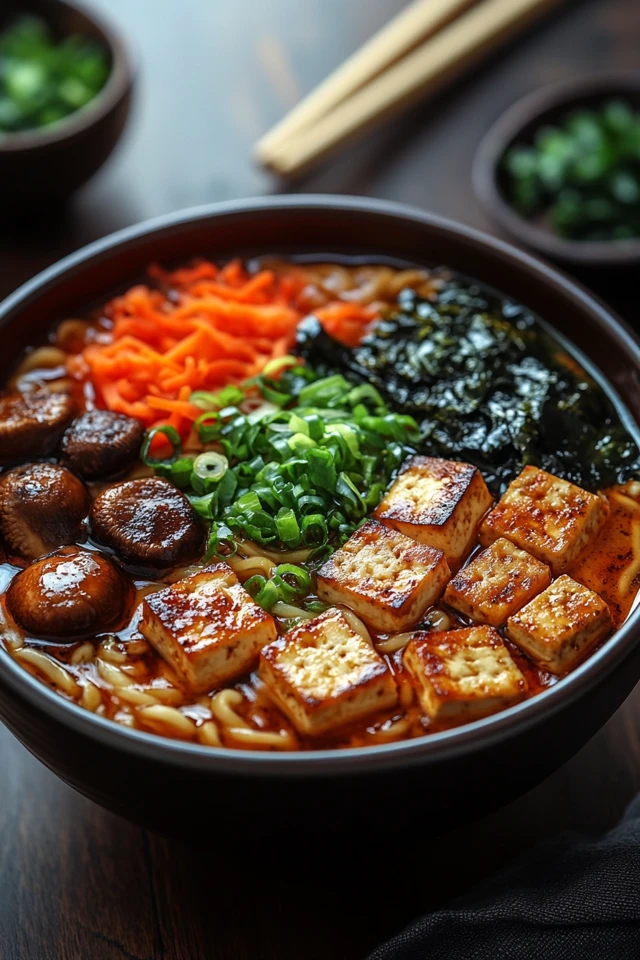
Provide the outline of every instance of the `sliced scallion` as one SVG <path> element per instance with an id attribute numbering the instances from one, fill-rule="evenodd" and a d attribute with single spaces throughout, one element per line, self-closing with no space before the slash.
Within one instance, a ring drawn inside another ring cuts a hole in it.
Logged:
<path id="1" fill-rule="evenodd" d="M 209 556 L 224 557 L 230 549 L 219 529 L 223 524 L 230 538 L 247 539 L 274 550 L 311 549 L 310 564 L 315 566 L 355 530 L 369 511 L 378 504 L 396 468 L 413 451 L 411 446 L 420 435 L 417 424 L 409 417 L 390 413 L 374 387 L 351 385 L 341 374 L 320 378 L 313 371 L 290 358 L 240 387 L 227 388 L 212 394 L 200 391 L 195 399 L 208 406 L 194 424 L 201 442 L 218 444 L 220 449 L 201 454 L 194 459 L 182 455 L 177 432 L 166 426 L 148 436 L 142 453 L 158 473 L 169 477 L 187 493 L 196 511 L 212 525 Z M 149 457 L 150 444 L 156 432 L 162 432 L 173 447 L 166 459 Z M 292 585 L 285 579 L 279 584 L 282 602 L 291 598 Z"/>
<path id="2" fill-rule="evenodd" d="M 226 457 L 214 451 L 209 451 L 199 455 L 193 462 L 193 471 L 197 477 L 203 480 L 214 482 L 220 481 L 229 468 L 229 463 Z"/>

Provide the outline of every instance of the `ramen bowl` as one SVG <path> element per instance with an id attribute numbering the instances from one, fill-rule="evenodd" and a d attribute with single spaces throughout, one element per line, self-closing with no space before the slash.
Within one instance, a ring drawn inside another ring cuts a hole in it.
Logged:
<path id="1" fill-rule="evenodd" d="M 258 817 L 265 831 L 357 831 L 401 803 L 404 816 L 417 812 L 440 830 L 503 805 L 540 781 L 582 747 L 624 701 L 640 675 L 640 609 L 636 609 L 617 632 L 574 672 L 537 695 L 498 714 L 424 737 L 375 746 L 282 753 L 212 747 L 168 739 L 119 725 L 70 703 L 25 671 L 4 650 L 0 650 L 0 718 L 28 750 L 66 782 L 99 804 L 155 831 L 203 843 L 199 810 L 214 824 L 222 819 L 229 836 Z M 178 264 L 202 255 L 221 260 L 270 254 L 357 257 L 390 263 L 441 264 L 496 289 L 550 321 L 614 400 L 636 440 L 640 418 L 640 345 L 628 328 L 588 292 L 532 257 L 468 228 L 406 207 L 371 200 L 296 196 L 227 203 L 183 212 L 119 232 L 73 254 L 21 287 L 0 305 L 0 325 L 4 346 L 0 375 L 4 380 L 22 349 L 41 340 L 56 320 L 81 315 L 140 278 L 149 263 Z"/>

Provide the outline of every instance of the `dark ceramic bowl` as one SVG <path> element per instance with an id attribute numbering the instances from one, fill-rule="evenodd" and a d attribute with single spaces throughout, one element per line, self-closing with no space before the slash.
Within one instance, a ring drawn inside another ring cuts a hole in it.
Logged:
<path id="1" fill-rule="evenodd" d="M 522 217 L 510 207 L 505 198 L 504 183 L 500 169 L 502 159 L 506 151 L 517 143 L 531 144 L 536 131 L 548 124 L 554 124 L 576 107 L 594 108 L 613 98 L 621 98 L 640 110 L 640 71 L 619 71 L 574 79 L 551 85 L 534 92 L 517 101 L 494 123 L 480 143 L 473 165 L 473 182 L 476 195 L 490 217 L 513 238 L 551 259 L 572 267 L 614 269 L 640 265 L 640 239 L 612 242 L 585 242 L 566 240 Z"/>
<path id="2" fill-rule="evenodd" d="M 124 128 L 129 110 L 133 81 L 132 67 L 126 45 L 112 27 L 79 6 L 60 0 L 3 0 L 0 11 L 0 31 L 17 15 L 27 12 L 41 16 L 58 37 L 77 34 L 93 39 L 106 50 L 110 61 L 110 75 L 104 87 L 90 103 L 55 126 L 10 134 L 0 138 L 0 212 L 9 214 L 43 212 L 49 206 L 67 197 L 98 171 L 114 149 Z"/>
<path id="3" fill-rule="evenodd" d="M 208 748 L 165 739 L 114 724 L 63 700 L 0 651 L 0 718 L 31 752 L 72 786 L 99 803 L 153 829 L 203 841 L 208 830 L 218 843 L 221 823 L 231 838 L 257 822 L 262 836 L 271 831 L 347 828 L 356 837 L 367 823 L 400 808 L 407 819 L 417 813 L 428 829 L 439 829 L 502 804 L 539 781 L 578 750 L 616 710 L 640 677 L 640 607 L 611 639 L 571 675 L 538 696 L 500 714 L 454 730 L 375 748 L 283 754 Z M 172 215 L 102 239 L 43 272 L 0 304 L 0 383 L 22 349 L 44 337 L 48 328 L 61 317 L 82 315 L 88 304 L 98 303 L 139 278 L 149 262 L 178 263 L 200 254 L 221 258 L 262 254 L 352 254 L 421 264 L 444 263 L 527 304 L 576 345 L 627 410 L 631 430 L 640 420 L 640 344 L 628 329 L 586 291 L 528 255 L 470 229 L 411 209 L 371 200 L 292 196 L 228 203 Z"/>

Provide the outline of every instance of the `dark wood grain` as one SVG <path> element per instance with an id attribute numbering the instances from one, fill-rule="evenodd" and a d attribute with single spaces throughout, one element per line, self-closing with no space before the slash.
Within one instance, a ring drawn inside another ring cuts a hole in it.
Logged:
<path id="1" fill-rule="evenodd" d="M 246 830 L 255 838 L 252 853 L 236 857 L 182 849 L 111 816 L 74 793 L 28 755 L 5 730 L 0 731 L 0 960 L 313 960 L 359 960 L 382 938 L 447 896 L 465 889 L 529 844 L 565 828 L 599 832 L 613 823 L 640 785 L 640 691 L 636 692 L 582 752 L 540 787 L 498 813 L 440 840 L 430 840 L 429 825 L 422 825 L 423 840 L 402 818 L 403 796 L 392 810 L 380 810 L 380 837 L 395 830 L 399 840 L 395 856 L 382 855 L 375 836 L 368 856 L 348 849 L 309 849 L 283 834 L 281 858 L 265 853 L 260 810 Z M 45 210 L 35 222 L 0 226 L 0 293 L 6 293 L 44 266 L 79 245 L 132 222 L 184 206 L 282 189 L 251 163 L 250 148 L 257 136 L 396 10 L 402 0 L 238 0 L 230 4 L 205 0 L 100 0 L 130 36 L 139 60 L 139 88 L 131 124 L 117 155 L 66 211 Z M 408 202 L 491 230 L 472 195 L 469 172 L 476 143 L 495 117 L 518 96 L 546 82 L 602 68 L 640 66 L 640 4 L 635 0 L 592 0 L 572 5 L 434 102 L 427 102 L 336 158 L 295 189 L 373 195 Z M 629 288 L 618 282 L 600 287 L 624 309 L 630 303 Z M 215 839 L 225 828 L 200 810 L 203 832 Z"/>

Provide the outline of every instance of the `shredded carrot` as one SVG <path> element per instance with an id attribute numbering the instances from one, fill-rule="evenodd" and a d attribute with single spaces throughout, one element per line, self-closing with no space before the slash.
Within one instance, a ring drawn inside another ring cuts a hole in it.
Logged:
<path id="1" fill-rule="evenodd" d="M 95 337 L 95 328 L 90 328 L 83 352 L 69 357 L 67 368 L 74 378 L 92 381 L 98 402 L 112 410 L 135 416 L 148 427 L 169 423 L 185 438 L 202 410 L 188 401 L 195 390 L 215 391 L 228 384 L 239 383 L 258 374 L 269 360 L 286 355 L 294 345 L 296 326 L 307 312 L 304 295 L 307 280 L 304 269 L 294 264 L 287 273 L 266 269 L 250 273 L 239 259 L 220 267 L 204 260 L 169 272 L 154 264 L 148 272 L 155 286 L 139 284 L 107 304 L 101 314 L 108 322 Z M 313 311 L 330 334 L 349 346 L 356 344 L 378 312 L 375 306 L 335 300 Z"/>
<path id="2" fill-rule="evenodd" d="M 353 301 L 332 303 L 314 310 L 315 315 L 329 334 L 349 346 L 356 346 L 361 340 L 365 327 L 375 318 L 377 310 L 370 306 L 366 306 Z"/>

